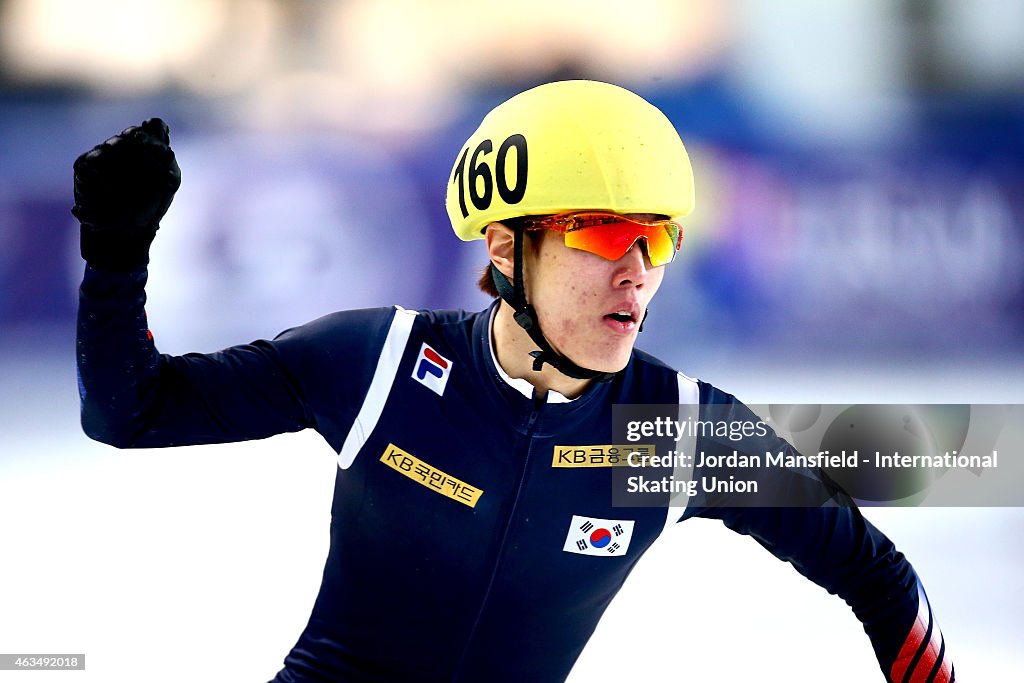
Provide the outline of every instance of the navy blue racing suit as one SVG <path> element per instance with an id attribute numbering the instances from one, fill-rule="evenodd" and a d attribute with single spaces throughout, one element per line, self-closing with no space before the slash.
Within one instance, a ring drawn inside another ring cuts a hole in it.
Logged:
<path id="1" fill-rule="evenodd" d="M 264 340 L 210 354 L 160 355 L 149 332 L 144 310 L 146 269 L 121 274 L 87 267 L 80 295 L 77 351 L 83 427 L 90 437 L 120 447 L 160 447 L 240 441 L 311 428 L 318 431 L 338 455 L 329 550 L 320 590 L 308 623 L 274 680 L 279 683 L 326 681 L 563 681 L 604 611 L 641 556 L 668 526 L 694 516 L 715 517 L 739 533 L 747 534 L 816 583 L 847 601 L 865 628 L 887 681 L 954 681 L 952 666 L 919 579 L 903 555 L 851 505 L 748 507 L 702 504 L 653 507 L 613 507 L 610 480 L 620 453 L 613 444 L 613 404 L 692 404 L 745 414 L 746 407 L 712 385 L 688 378 L 638 349 L 612 381 L 593 383 L 571 402 L 552 392 L 538 401 L 525 381 L 509 379 L 496 363 L 489 336 L 493 307 L 482 312 L 408 311 L 397 307 L 338 312 Z"/>

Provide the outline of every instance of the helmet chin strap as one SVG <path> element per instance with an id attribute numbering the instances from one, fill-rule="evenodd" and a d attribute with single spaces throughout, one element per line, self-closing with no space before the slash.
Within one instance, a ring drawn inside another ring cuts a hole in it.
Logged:
<path id="1" fill-rule="evenodd" d="M 611 381 L 616 373 L 603 372 L 578 366 L 566 356 L 560 354 L 553 349 L 542 333 L 535 310 L 526 300 L 522 270 L 524 231 L 520 225 L 514 228 L 514 265 L 513 282 L 509 283 L 507 277 L 492 263 L 490 269 L 492 279 L 501 298 L 513 308 L 515 321 L 529 336 L 539 349 L 528 354 L 534 359 L 532 367 L 533 371 L 540 371 L 545 363 L 570 378 L 603 382 Z"/>

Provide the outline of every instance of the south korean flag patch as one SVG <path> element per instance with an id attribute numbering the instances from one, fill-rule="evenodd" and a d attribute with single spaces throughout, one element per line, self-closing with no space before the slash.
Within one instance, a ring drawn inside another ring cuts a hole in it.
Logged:
<path id="1" fill-rule="evenodd" d="M 606 557 L 624 556 L 628 549 L 635 521 L 629 520 L 613 520 L 573 515 L 562 551 L 584 555 Z"/>

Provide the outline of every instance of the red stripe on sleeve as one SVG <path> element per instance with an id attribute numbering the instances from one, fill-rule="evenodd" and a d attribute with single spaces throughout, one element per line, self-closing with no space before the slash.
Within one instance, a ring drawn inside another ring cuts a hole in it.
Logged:
<path id="1" fill-rule="evenodd" d="M 897 656 L 890 673 L 891 683 L 904 683 L 908 668 L 925 638 L 930 621 L 930 613 L 927 600 L 919 586 L 918 591 L 919 607 L 918 614 L 908 634 L 906 639 Z"/>
<path id="2" fill-rule="evenodd" d="M 912 675 L 908 683 L 924 683 L 928 677 L 935 665 L 942 645 L 942 636 L 936 625 L 934 626 L 931 638 L 925 651 L 915 667 Z"/>
<path id="3" fill-rule="evenodd" d="M 949 657 L 944 654 L 942 662 L 934 680 L 934 683 L 953 683 L 952 674 L 952 668 Z"/>

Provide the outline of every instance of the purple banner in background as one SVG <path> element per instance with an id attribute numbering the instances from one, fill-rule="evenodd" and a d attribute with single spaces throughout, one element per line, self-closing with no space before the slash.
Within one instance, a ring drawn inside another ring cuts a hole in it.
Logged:
<path id="1" fill-rule="evenodd" d="M 782 150 L 758 153 L 693 141 L 689 145 L 697 175 L 698 209 L 686 222 L 683 250 L 667 275 L 642 344 L 657 351 L 696 333 L 765 349 L 863 349 L 881 354 L 887 351 L 1014 351 L 1024 346 L 1024 201 L 1014 189 L 1024 186 L 1024 162 L 1009 156 L 998 162 L 953 161 L 926 150 L 899 160 L 892 155 L 800 155 Z M 473 307 L 487 303 L 475 292 L 476 271 L 487 260 L 481 247 L 456 241 L 440 212 L 448 164 L 437 162 L 437 144 L 427 139 L 403 139 L 400 154 L 385 140 L 363 140 L 344 133 L 221 134 L 185 126 L 175 139 L 183 166 L 184 184 L 156 241 L 150 292 L 155 332 L 190 347 L 247 341 L 341 308 L 382 305 Z M 34 170 L 37 179 L 13 181 L 33 147 L 7 140 L 0 180 L 7 178 L 0 196 L 0 326 L 73 321 L 76 287 L 81 271 L 74 220 L 69 216 L 71 151 Z"/>
<path id="2" fill-rule="evenodd" d="M 1024 202 L 1013 189 L 1024 185 L 1024 167 L 968 166 L 925 156 L 909 161 L 768 157 L 710 151 L 697 156 L 704 165 L 699 207 L 689 224 L 682 255 L 689 273 L 688 286 L 703 293 L 708 326 L 724 325 L 762 345 L 790 343 L 946 349 L 962 342 L 968 329 L 972 343 L 991 349 L 1020 346 L 1020 305 L 1024 281 Z"/>

